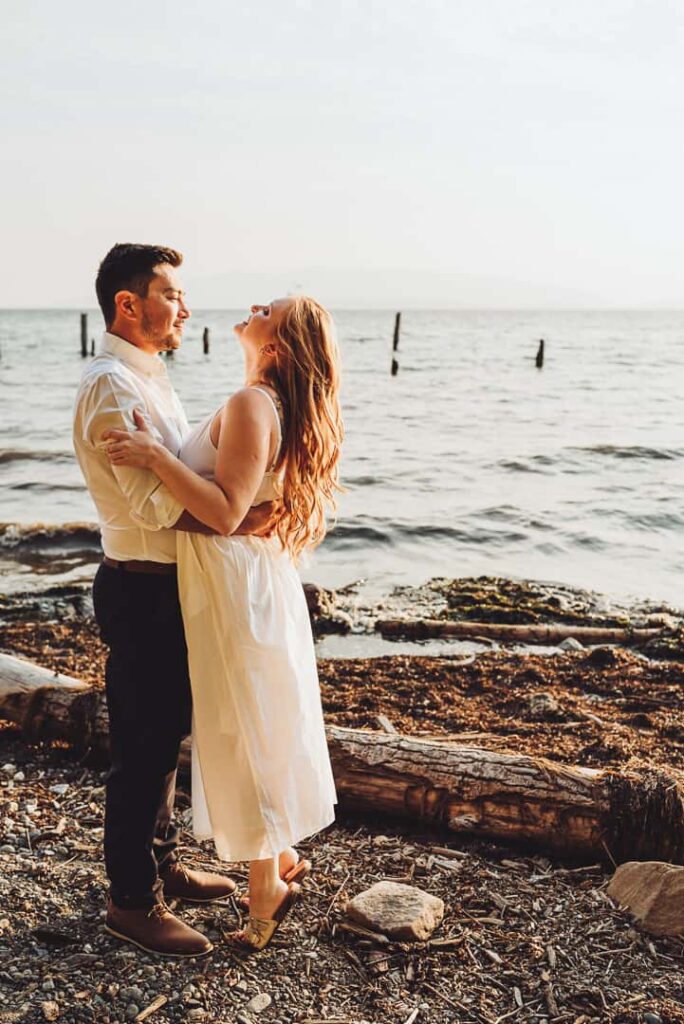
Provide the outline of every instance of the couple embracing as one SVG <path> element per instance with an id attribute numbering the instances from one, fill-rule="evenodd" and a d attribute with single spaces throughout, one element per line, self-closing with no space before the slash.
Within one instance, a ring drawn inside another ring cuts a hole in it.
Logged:
<path id="1" fill-rule="evenodd" d="M 182 255 L 170 248 L 127 244 L 114 246 L 100 266 L 95 287 L 106 325 L 102 348 L 84 372 L 75 403 L 74 448 L 99 515 L 104 556 L 94 582 L 95 616 L 108 649 L 106 692 L 110 723 L 111 767 L 107 778 L 104 847 L 110 894 L 105 925 L 111 933 L 154 953 L 193 957 L 211 952 L 211 942 L 168 910 L 165 896 L 199 902 L 225 899 L 235 893 L 235 883 L 226 875 L 193 870 L 180 860 L 173 812 L 179 744 L 191 731 L 193 827 L 196 838 L 213 838 L 219 859 L 249 862 L 248 920 L 231 936 L 245 950 L 262 950 L 295 902 L 310 863 L 299 859 L 293 845 L 334 821 L 335 788 L 326 743 L 313 644 L 305 597 L 295 566 L 298 555 L 324 537 L 326 510 L 333 506 L 343 428 L 340 418 L 338 356 L 329 313 L 311 298 L 289 297 L 251 308 L 251 315 L 234 329 L 245 356 L 245 385 L 191 430 L 159 353 L 179 347 L 188 312 L 179 276 Z"/>

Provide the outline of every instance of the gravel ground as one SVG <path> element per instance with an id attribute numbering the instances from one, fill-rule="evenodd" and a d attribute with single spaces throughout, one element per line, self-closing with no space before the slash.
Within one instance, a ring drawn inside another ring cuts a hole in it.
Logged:
<path id="1" fill-rule="evenodd" d="M 684 1024 L 684 942 L 648 937 L 606 898 L 609 867 L 562 862 L 479 841 L 469 842 L 393 820 L 364 821 L 340 812 L 336 824 L 299 848 L 315 864 L 300 901 L 266 952 L 248 957 L 232 947 L 226 933 L 241 923 L 235 903 L 177 907 L 183 918 L 212 937 L 215 952 L 203 960 L 163 960 L 121 943 L 102 930 L 107 886 L 101 856 L 105 772 L 58 745 L 28 745 L 16 730 L 0 722 L 0 1024 L 38 1024 L 45 1021 L 91 1024 L 214 1022 L 218 1024 L 592 1024 Z M 492 649 L 473 658 L 403 656 L 321 661 L 318 667 L 327 722 L 376 729 L 381 715 L 402 732 L 545 756 L 558 761 L 601 767 L 641 762 L 684 769 L 684 713 L 681 706 L 684 665 L 675 646 L 661 663 L 613 647 L 542 654 Z M 15 614 L 7 601 L 0 627 L 0 648 L 101 686 L 104 653 L 86 601 L 61 595 Z M 560 607 L 572 620 L 608 613 L 592 595 L 540 592 L 480 581 L 439 581 L 415 591 L 399 590 L 389 611 L 467 615 L 474 583 L 477 612 L 490 600 L 493 620 L 514 621 L 543 621 Z M 344 916 L 345 901 L 382 878 L 410 883 L 443 899 L 446 917 L 429 942 L 408 944 L 354 931 Z M 177 811 L 184 826 L 183 857 L 192 866 L 226 871 L 244 886 L 247 865 L 220 865 L 210 843 L 197 844 L 189 831 L 189 794 L 180 788 Z M 349 607 L 350 617 L 374 619 L 376 608 Z"/>
<path id="2" fill-rule="evenodd" d="M 680 941 L 654 940 L 634 929 L 627 915 L 613 908 L 604 891 L 609 875 L 603 865 L 568 865 L 479 842 L 467 844 L 390 821 L 373 824 L 341 816 L 336 824 L 300 848 L 315 863 L 302 900 L 266 952 L 248 957 L 233 949 L 226 935 L 240 920 L 233 904 L 178 908 L 185 920 L 206 931 L 216 944 L 210 957 L 193 961 L 165 961 L 124 945 L 103 931 L 105 880 L 101 858 L 104 774 L 76 762 L 68 751 L 52 747 L 28 747 L 7 727 L 0 735 L 0 1022 L 28 1024 L 51 1020 L 105 1024 L 147 1019 L 156 1024 L 198 1021 L 225 1024 L 364 1024 L 492 1024 L 496 1021 L 637 1024 L 684 1024 L 684 945 Z M 445 919 L 428 943 L 398 943 L 350 932 L 343 911 L 346 900 L 376 881 L 387 878 L 413 883 L 445 900 Z M 209 843 L 199 844 L 184 830 L 184 857 L 196 867 L 221 868 Z M 239 882 L 245 883 L 245 865 L 222 865 Z M 180 816 L 187 824 L 189 796 L 179 791 Z"/>

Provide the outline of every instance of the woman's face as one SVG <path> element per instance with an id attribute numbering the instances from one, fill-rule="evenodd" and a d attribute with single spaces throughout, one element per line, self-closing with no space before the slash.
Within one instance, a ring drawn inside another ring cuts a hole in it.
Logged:
<path id="1" fill-rule="evenodd" d="M 250 309 L 250 316 L 234 326 L 234 330 L 241 342 L 259 350 L 273 342 L 276 337 L 277 328 L 282 321 L 293 301 L 291 298 L 279 298 L 266 305 L 252 305 Z"/>

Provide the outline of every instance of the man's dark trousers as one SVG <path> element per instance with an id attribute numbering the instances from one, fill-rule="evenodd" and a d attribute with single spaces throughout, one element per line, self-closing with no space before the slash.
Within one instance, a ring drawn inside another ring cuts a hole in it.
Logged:
<path id="1" fill-rule="evenodd" d="M 171 824 L 180 743 L 191 731 L 191 691 L 176 575 L 132 572 L 102 564 L 95 577 L 93 594 L 96 619 L 109 652 L 106 669 L 106 693 L 109 715 L 111 766 L 107 777 L 104 844 L 106 869 L 111 885 L 110 896 L 116 905 L 129 909 L 151 906 L 161 898 L 160 871 L 177 857 L 178 831 Z"/>

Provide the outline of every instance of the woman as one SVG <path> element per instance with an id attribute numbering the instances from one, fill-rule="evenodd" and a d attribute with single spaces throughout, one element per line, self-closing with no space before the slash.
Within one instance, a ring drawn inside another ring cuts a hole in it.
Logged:
<path id="1" fill-rule="evenodd" d="M 227 861 L 249 860 L 249 917 L 247 927 L 233 937 L 249 949 L 263 949 L 300 891 L 293 879 L 306 873 L 308 862 L 298 863 L 293 844 L 327 826 L 334 818 L 335 789 L 326 743 L 313 644 L 305 598 L 294 563 L 301 552 L 324 538 L 326 507 L 333 507 L 343 426 L 340 418 L 338 356 L 329 313 L 312 299 L 297 297 L 251 307 L 251 316 L 234 328 L 245 352 L 245 386 L 189 434 L 177 459 L 143 428 L 134 433 L 111 431 L 108 453 L 112 463 L 151 468 L 190 513 L 217 532 L 213 535 L 178 533 L 179 585 L 193 693 L 193 815 L 195 836 L 214 839 L 218 855 Z M 275 533 L 269 538 L 231 535 L 253 504 L 276 501 Z"/>

